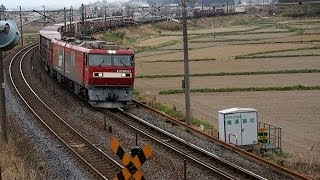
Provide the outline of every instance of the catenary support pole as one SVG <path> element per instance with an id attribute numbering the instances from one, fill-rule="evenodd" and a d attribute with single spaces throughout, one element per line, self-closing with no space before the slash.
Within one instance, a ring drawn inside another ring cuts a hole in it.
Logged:
<path id="1" fill-rule="evenodd" d="M 22 21 L 22 17 L 21 6 L 19 6 L 20 12 L 20 26 L 21 30 L 20 28 L 21 42 L 21 46 L 23 47 L 24 46 L 23 37 L 23 30 Z"/>
<path id="2" fill-rule="evenodd" d="M 105 30 L 107 30 L 107 8 L 105 5 L 104 10 L 104 20 L 105 18 L 104 22 L 105 26 Z"/>
<path id="3" fill-rule="evenodd" d="M 41 6 L 43 7 L 44 14 L 43 12 L 44 16 L 44 24 L 42 25 L 46 26 L 46 17 L 45 10 L 45 6 Z"/>
<path id="4" fill-rule="evenodd" d="M 1 127 L 2 139 L 6 144 L 8 141 L 7 137 L 6 124 L 6 112 L 5 95 L 5 88 L 4 77 L 3 60 L 3 53 L 4 52 L 0 51 L 0 86 L 1 84 L 0 91 L 0 109 Z"/>
<path id="5" fill-rule="evenodd" d="M 85 14 L 84 4 L 82 4 L 81 7 L 81 12 L 82 10 L 81 14 L 82 18 L 81 17 L 82 22 L 81 29 L 81 33 L 82 37 L 84 34 L 85 22 L 84 24 Z"/>
<path id="6" fill-rule="evenodd" d="M 69 16 L 69 22 L 70 20 L 69 24 L 70 22 L 69 27 L 69 32 L 71 32 L 72 16 L 71 12 L 72 8 L 73 7 L 70 7 Z"/>
<path id="7" fill-rule="evenodd" d="M 66 21 L 67 21 L 66 16 L 66 8 L 64 6 L 64 32 L 67 32 L 67 28 Z"/>
<path id="8" fill-rule="evenodd" d="M 188 43 L 187 24 L 186 14 L 187 15 L 186 9 L 187 7 L 186 0 L 182 0 L 182 4 L 183 26 L 183 39 L 184 57 L 184 73 L 185 91 L 185 96 L 186 114 L 186 123 L 189 125 L 191 125 L 192 121 L 191 113 L 190 96 L 190 90 L 189 73 L 189 69 L 188 50 Z"/>

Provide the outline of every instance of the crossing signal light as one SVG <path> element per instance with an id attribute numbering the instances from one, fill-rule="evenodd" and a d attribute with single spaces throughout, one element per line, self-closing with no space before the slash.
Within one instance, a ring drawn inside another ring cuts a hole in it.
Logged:
<path id="1" fill-rule="evenodd" d="M 266 128 L 259 128 L 258 131 L 258 142 L 263 143 L 267 143 L 268 141 L 268 133 Z"/>
<path id="2" fill-rule="evenodd" d="M 2 51 L 6 51 L 12 49 L 19 41 L 21 36 L 18 30 L 16 25 L 13 21 L 9 20 L 1 20 L 0 23 L 0 50 Z"/>

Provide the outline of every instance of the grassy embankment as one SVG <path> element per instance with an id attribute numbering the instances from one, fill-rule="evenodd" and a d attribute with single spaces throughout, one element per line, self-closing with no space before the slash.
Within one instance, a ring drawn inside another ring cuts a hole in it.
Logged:
<path id="1" fill-rule="evenodd" d="M 184 121 L 185 119 L 185 114 L 174 107 L 172 108 L 165 104 L 159 102 L 156 98 L 157 97 L 152 97 L 142 96 L 138 91 L 134 91 L 134 99 L 138 100 L 136 101 L 144 102 L 148 105 L 155 109 L 160 111 L 172 117 L 181 121 Z M 192 118 L 192 125 L 198 128 L 201 125 L 203 125 L 205 129 L 205 131 L 211 135 L 212 135 L 216 136 L 218 131 L 217 130 L 214 126 L 209 123 L 203 120 L 195 118 Z"/>
<path id="2" fill-rule="evenodd" d="M 28 165 L 25 162 L 25 161 L 19 158 L 14 151 L 14 148 L 12 148 L 12 145 L 7 144 L 3 142 L 1 142 L 0 153 L 0 167 L 1 171 L 0 174 L 1 178 L 5 180 L 8 179 L 39 179 L 39 177 L 35 171 Z"/>

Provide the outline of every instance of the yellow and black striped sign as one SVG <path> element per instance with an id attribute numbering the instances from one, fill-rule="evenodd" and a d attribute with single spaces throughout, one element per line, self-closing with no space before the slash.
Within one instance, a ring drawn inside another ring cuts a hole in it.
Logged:
<path id="1" fill-rule="evenodd" d="M 142 151 L 135 156 L 133 157 L 132 161 L 136 168 L 139 169 L 140 169 L 141 165 L 148 159 L 151 157 L 152 153 L 151 147 L 147 144 L 142 148 Z"/>
<path id="2" fill-rule="evenodd" d="M 124 168 L 121 172 L 117 174 L 117 176 L 112 180 L 126 180 L 130 178 L 132 176 L 128 169 Z"/>
<path id="3" fill-rule="evenodd" d="M 111 147 L 113 152 L 120 158 L 123 163 L 125 167 L 124 168 L 114 179 L 115 180 L 125 180 L 132 179 L 132 178 L 136 180 L 144 180 L 144 178 L 141 171 L 140 172 L 140 168 L 145 161 L 150 158 L 152 154 L 152 150 L 150 146 L 151 145 L 146 144 L 139 152 L 139 153 L 132 158 L 126 153 L 120 145 L 116 138 L 113 138 L 111 142 Z"/>
<path id="4" fill-rule="evenodd" d="M 112 150 L 121 160 L 125 166 L 129 164 L 131 160 L 131 156 L 130 158 L 129 154 L 126 153 L 120 145 L 116 138 L 113 138 L 111 144 Z"/>

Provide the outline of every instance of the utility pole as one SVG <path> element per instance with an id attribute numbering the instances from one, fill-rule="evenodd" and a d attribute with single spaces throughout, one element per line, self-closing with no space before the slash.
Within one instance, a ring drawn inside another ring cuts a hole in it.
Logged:
<path id="1" fill-rule="evenodd" d="M 81 12 L 82 10 L 81 14 L 82 18 L 80 19 L 82 20 L 81 27 L 81 36 L 84 36 L 84 34 L 85 22 L 84 24 L 85 13 L 84 4 L 82 4 L 81 7 Z"/>
<path id="2" fill-rule="evenodd" d="M 202 1 L 201 5 L 202 9 L 201 10 L 201 15 L 203 18 L 204 10 L 204 5 Z"/>
<path id="3" fill-rule="evenodd" d="M 126 4 L 127 16 L 131 16 L 129 15 L 130 13 L 129 6 Z"/>
<path id="4" fill-rule="evenodd" d="M 73 7 L 71 5 L 71 20 L 73 21 L 74 20 L 73 17 Z"/>
<path id="5" fill-rule="evenodd" d="M 22 48 L 24 46 L 23 41 L 23 32 L 22 21 L 22 17 L 21 6 L 19 6 L 20 12 L 20 28 L 21 28 L 20 32 L 21 36 L 21 42 Z"/>
<path id="6" fill-rule="evenodd" d="M 82 24 L 84 24 L 84 19 L 85 17 L 84 10 L 85 12 L 84 7 L 84 3 L 83 5 L 82 3 L 81 8 L 82 14 L 81 12 L 82 18 L 81 17 L 82 21 Z"/>
<path id="7" fill-rule="evenodd" d="M 70 23 L 69 26 L 69 30 L 71 33 L 71 26 L 72 20 L 72 16 L 71 12 L 72 6 L 70 7 L 69 18 Z"/>
<path id="8" fill-rule="evenodd" d="M 5 94 L 5 88 L 4 77 L 3 60 L 3 53 L 1 49 L 0 50 L 0 111 L 1 129 L 2 139 L 5 143 L 9 143 L 8 142 L 6 127 L 6 111 Z M 3 11 L 0 7 L 0 19 L 1 21 L 1 16 L 3 12 Z"/>
<path id="9" fill-rule="evenodd" d="M 44 26 L 46 26 L 46 19 L 45 10 L 45 6 L 40 6 L 44 8 Z"/>
<path id="10" fill-rule="evenodd" d="M 216 35 L 215 30 L 215 22 L 216 16 L 215 14 L 213 18 L 214 24 L 213 23 L 214 27 L 214 39 L 216 37 L 215 33 Z"/>
<path id="11" fill-rule="evenodd" d="M 64 6 L 64 32 L 67 32 L 67 28 L 66 19 L 66 8 Z"/>
<path id="12" fill-rule="evenodd" d="M 186 114 L 186 121 L 187 125 L 191 125 L 192 123 L 191 107 L 190 102 L 190 90 L 189 73 L 189 69 L 188 50 L 188 41 L 187 22 L 187 18 L 186 20 L 187 13 L 186 9 L 187 7 L 186 0 L 182 0 L 182 7 L 183 25 L 183 39 L 184 57 L 184 78 L 185 96 Z"/>
<path id="13" fill-rule="evenodd" d="M 107 7 L 105 5 L 104 9 L 105 23 L 105 30 L 107 30 Z"/>
<path id="14" fill-rule="evenodd" d="M 302 27 L 301 22 L 302 10 L 301 5 L 302 7 L 302 1 L 300 0 L 299 3 L 300 17 L 300 28 L 299 32 L 300 34 L 300 42 L 302 45 Z"/>
<path id="15" fill-rule="evenodd" d="M 84 24 L 85 22 L 84 27 L 84 33 L 86 36 L 87 32 L 86 22 L 87 16 L 87 6 L 84 6 Z"/>
<path id="16" fill-rule="evenodd" d="M 229 2 L 227 0 L 227 15 L 229 12 Z"/>
<path id="17" fill-rule="evenodd" d="M 1 121 L 1 125 L 2 129 L 1 129 L 3 141 L 7 143 L 8 141 L 6 127 L 6 111 L 5 94 L 5 85 L 4 80 L 3 63 L 3 53 L 1 49 L 0 51 L 0 85 L 1 85 L 0 90 L 0 103 L 1 101 L 0 107 L 1 105 L 0 111 L 1 117 L 0 115 Z"/>

